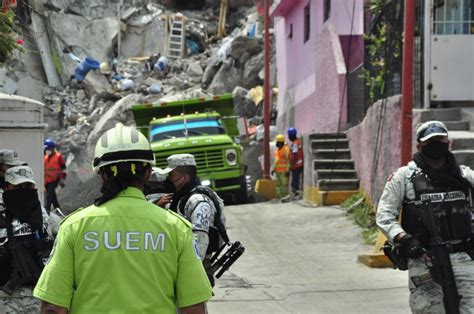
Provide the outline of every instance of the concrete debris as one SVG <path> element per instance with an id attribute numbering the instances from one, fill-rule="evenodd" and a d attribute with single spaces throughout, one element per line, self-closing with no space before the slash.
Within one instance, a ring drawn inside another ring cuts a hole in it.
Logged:
<path id="1" fill-rule="evenodd" d="M 71 75 L 73 75 L 77 65 L 75 61 L 71 60 L 67 54 L 62 52 L 72 52 L 81 59 L 88 57 L 92 57 L 100 62 L 107 61 L 113 53 L 113 42 L 118 33 L 119 27 L 119 22 L 114 18 L 106 18 L 92 21 L 84 17 L 69 14 L 65 14 L 54 12 L 49 12 L 48 25 L 48 33 L 50 34 L 53 45 L 52 50 L 55 51 L 57 59 L 61 64 L 62 71 L 61 76 L 63 83 L 67 83 Z"/>
<path id="2" fill-rule="evenodd" d="M 248 90 L 239 86 L 238 86 L 233 90 L 234 110 L 236 114 L 241 117 L 251 118 L 256 114 L 257 108 L 255 103 L 252 99 L 250 94 Z"/>
<path id="3" fill-rule="evenodd" d="M 239 36 L 232 40 L 230 47 L 229 55 L 241 64 L 245 64 L 248 59 L 252 56 L 261 52 L 262 52 L 263 48 L 262 49 L 263 44 L 258 42 L 260 41 L 255 39 L 251 39 L 246 36 Z"/>
<path id="4" fill-rule="evenodd" d="M 90 99 L 94 95 L 104 96 L 108 94 L 112 94 L 113 92 L 112 86 L 106 77 L 100 71 L 94 70 L 96 71 L 91 71 L 87 74 L 83 83 L 84 89 L 86 94 Z M 84 100 L 83 98 L 79 100 Z"/>
<path id="5" fill-rule="evenodd" d="M 17 89 L 16 93 L 17 95 L 26 97 L 41 101 L 43 100 L 43 93 L 42 91 L 46 88 L 46 84 L 29 76 L 24 76 L 20 78 L 20 79 L 17 83 Z"/>
<path id="6" fill-rule="evenodd" d="M 215 94 L 219 94 L 232 92 L 235 86 L 244 86 L 243 79 L 243 70 L 235 66 L 235 61 L 229 57 L 222 65 L 219 70 L 216 74 L 213 80 L 208 89 L 211 93 Z"/>
<path id="7" fill-rule="evenodd" d="M 0 65 L 0 91 L 18 94 L 42 101 L 45 105 L 44 120 L 48 125 L 46 136 L 54 138 L 63 154 L 68 159 L 70 175 L 82 183 L 89 181 L 93 174 L 90 166 L 95 143 L 102 133 L 119 122 L 129 125 L 135 124 L 130 109 L 133 104 L 168 102 L 196 98 L 210 97 L 225 93 L 233 93 L 235 113 L 257 125 L 263 123 L 261 106 L 252 99 L 251 89 L 263 83 L 264 56 L 262 39 L 263 21 L 258 15 L 252 0 L 230 1 L 231 9 L 226 31 L 231 34 L 222 40 L 215 37 L 218 23 L 218 6 L 213 9 L 208 1 L 187 1 L 189 10 L 180 11 L 186 18 L 186 30 L 187 56 L 179 60 L 168 60 L 167 55 L 167 19 L 178 12 L 166 10 L 161 1 L 135 0 L 44 0 L 44 11 L 41 16 L 45 24 L 45 34 L 50 44 L 50 53 L 53 66 L 48 65 L 47 69 L 59 75 L 62 86 L 48 87 L 46 79 L 44 61 L 37 53 L 15 53 L 15 61 Z M 101 70 L 92 70 L 84 74 L 84 80 L 74 79 L 75 69 L 87 58 L 94 58 L 98 63 Z M 27 51 L 37 51 L 38 47 L 26 39 Z M 190 7 L 202 7 L 195 11 Z M 175 6 L 183 4 L 176 0 Z M 69 192 L 66 185 L 65 195 Z M 120 33 L 120 49 L 118 43 Z"/>
<path id="8" fill-rule="evenodd" d="M 13 94 L 17 91 L 17 86 L 16 82 L 9 77 L 7 75 L 7 71 L 4 69 L 0 69 L 0 91 L 9 94 Z"/>
<path id="9" fill-rule="evenodd" d="M 247 88 L 251 88 L 255 86 L 263 84 L 263 78 L 258 74 L 264 70 L 265 63 L 264 52 L 259 54 L 252 57 L 245 63 L 244 68 L 243 74 L 245 78 L 245 83 L 243 86 Z"/>
<path id="10" fill-rule="evenodd" d="M 199 61 L 197 61 L 190 64 L 189 65 L 187 71 L 189 75 L 192 79 L 196 78 L 198 83 L 200 81 L 204 73 Z"/>

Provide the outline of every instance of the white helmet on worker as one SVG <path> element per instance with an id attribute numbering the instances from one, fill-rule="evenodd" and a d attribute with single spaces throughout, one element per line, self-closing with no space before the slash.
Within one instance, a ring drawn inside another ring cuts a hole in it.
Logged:
<path id="1" fill-rule="evenodd" d="M 150 144 L 145 136 L 134 128 L 125 126 L 118 122 L 115 127 L 105 132 L 99 139 L 96 145 L 93 163 L 93 170 L 97 171 L 105 166 L 125 162 L 143 162 L 154 166 L 155 160 Z"/>

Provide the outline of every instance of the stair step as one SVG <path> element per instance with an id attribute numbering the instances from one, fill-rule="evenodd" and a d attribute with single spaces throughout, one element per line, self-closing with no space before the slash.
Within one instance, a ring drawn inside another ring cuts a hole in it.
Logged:
<path id="1" fill-rule="evenodd" d="M 451 150 L 466 150 L 474 148 L 474 132 L 462 131 L 449 131 L 448 129 L 448 136 L 451 142 Z"/>
<path id="2" fill-rule="evenodd" d="M 460 109 L 458 108 L 444 108 L 442 109 L 419 109 L 415 111 L 421 112 L 420 113 L 420 120 L 424 122 L 427 121 L 433 120 L 444 121 L 457 121 L 462 120 L 462 113 Z"/>
<path id="3" fill-rule="evenodd" d="M 357 174 L 355 170 L 347 169 L 319 169 L 315 171 L 315 178 L 316 180 L 321 179 L 357 179 Z"/>
<path id="4" fill-rule="evenodd" d="M 474 169 L 474 150 L 455 150 L 451 152 L 455 155 L 457 163 L 461 165 L 465 165 L 471 167 L 469 168 Z"/>
<path id="5" fill-rule="evenodd" d="M 354 161 L 351 159 L 314 159 L 313 162 L 313 168 L 314 170 L 325 169 L 350 169 L 350 170 L 354 169 Z"/>
<path id="6" fill-rule="evenodd" d="M 325 159 L 351 159 L 351 154 L 350 149 L 318 149 L 320 148 L 313 150 L 313 154 L 314 153 L 316 158 Z"/>
<path id="7" fill-rule="evenodd" d="M 332 180 L 325 179 L 317 180 L 319 189 L 323 191 L 332 191 L 353 190 L 358 190 L 359 188 L 359 180 L 357 179 L 330 179 Z"/>
<path id="8" fill-rule="evenodd" d="M 318 149 L 346 149 L 349 147 L 348 144 L 348 139 L 336 138 L 334 139 L 319 139 L 311 140 L 311 149 L 313 152 Z"/>
<path id="9" fill-rule="evenodd" d="M 450 131 L 469 131 L 470 129 L 470 122 L 466 120 L 461 120 L 459 121 L 442 121 L 446 126 L 449 132 Z"/>
<path id="10" fill-rule="evenodd" d="M 315 134 L 310 134 L 310 137 L 309 135 L 310 140 L 325 139 L 334 139 L 339 138 L 343 139 L 347 138 L 345 133 L 313 133 Z"/>

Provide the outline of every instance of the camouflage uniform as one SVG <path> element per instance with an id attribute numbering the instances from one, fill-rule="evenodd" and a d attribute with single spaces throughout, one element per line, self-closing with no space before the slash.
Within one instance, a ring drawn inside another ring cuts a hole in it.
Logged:
<path id="1" fill-rule="evenodd" d="M 376 217 L 377 225 L 387 237 L 390 243 L 394 243 L 394 237 L 404 231 L 397 219 L 400 213 L 404 200 L 415 200 L 415 191 L 412 183 L 410 179 L 414 174 L 418 174 L 422 171 L 412 160 L 407 166 L 399 168 L 389 179 L 385 187 L 379 202 Z M 472 261 L 468 254 L 462 252 L 450 254 L 454 274 L 459 294 L 462 296 L 460 304 L 460 309 L 461 313 L 472 313 L 474 308 L 474 261 Z M 441 286 L 433 282 L 424 284 L 416 288 L 409 279 L 410 299 L 410 306 L 413 313 L 444 313 L 444 309 Z M 420 257 L 416 259 L 408 259 L 409 274 L 409 278 L 419 275 L 428 271 L 426 264 Z M 468 167 L 464 166 L 460 166 L 462 176 L 468 180 L 471 184 L 474 184 L 474 172 Z"/>
<path id="2" fill-rule="evenodd" d="M 41 309 L 41 300 L 38 299 L 32 296 L 32 290 L 34 289 L 27 287 L 29 288 L 21 288 L 17 289 L 13 292 L 11 296 L 0 290 L 0 313 L 5 314 L 17 313 L 32 314 L 36 314 L 40 313 Z"/>
<path id="3" fill-rule="evenodd" d="M 195 238 L 195 243 L 198 254 L 202 260 L 205 260 L 207 248 L 209 244 L 209 228 L 214 225 L 214 219 L 217 211 L 211 199 L 205 195 L 199 194 L 193 194 L 186 203 L 182 212 L 180 212 L 187 220 L 191 222 L 193 231 Z M 223 201 L 219 198 L 220 201 Z"/>
<path id="4" fill-rule="evenodd" d="M 33 287 L 22 287 L 14 290 L 11 296 L 0 289 L 0 313 L 40 313 L 41 301 L 32 296 Z M 17 219 L 13 219 L 12 224 L 12 228 L 14 236 L 23 236 L 32 234 L 31 226 L 27 223 L 22 223 Z M 59 220 L 55 219 L 52 225 L 51 222 L 50 217 L 42 205 L 42 216 L 44 229 L 48 234 L 49 239 L 54 239 L 51 230 L 59 228 Z M 26 168 L 25 177 L 15 179 L 25 182 L 34 182 L 33 174 L 30 168 L 22 166 L 11 168 L 7 171 L 6 176 L 8 182 L 8 174 L 13 170 L 19 168 Z M 6 244 L 8 240 L 6 228 L 0 228 L 0 247 Z M 2 213 L 5 209 L 3 202 L 3 188 L 0 193 L 2 202 L 1 207 Z"/>

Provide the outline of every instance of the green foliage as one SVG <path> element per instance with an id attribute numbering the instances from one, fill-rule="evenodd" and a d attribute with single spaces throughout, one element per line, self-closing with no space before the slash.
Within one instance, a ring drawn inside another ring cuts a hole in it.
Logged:
<path id="1" fill-rule="evenodd" d="M 395 73 L 401 73 L 403 38 L 403 8 L 402 1 L 378 0 L 372 0 L 369 9 L 372 15 L 371 23 L 368 34 L 365 36 L 366 46 L 366 54 L 367 62 L 364 74 L 368 91 L 369 103 L 372 103 L 379 99 L 387 97 L 387 82 L 390 82 Z"/>
<path id="2" fill-rule="evenodd" d="M 367 244 L 374 244 L 377 236 L 377 228 L 375 224 L 375 211 L 370 203 L 366 202 L 365 197 L 362 193 L 358 193 L 353 195 L 344 201 L 341 206 L 349 209 L 347 214 L 350 219 L 356 224 L 363 229 L 361 233 L 362 237 Z M 359 202 L 362 198 L 363 202 Z"/>
<path id="3" fill-rule="evenodd" d="M 52 61 L 57 73 L 62 73 L 62 67 L 60 58 L 58 54 L 55 50 L 52 50 Z"/>
<path id="4" fill-rule="evenodd" d="M 5 62 L 10 56 L 14 49 L 19 48 L 17 42 L 15 30 L 15 24 L 14 22 L 15 16 L 14 12 L 9 8 L 5 13 L 0 12 L 0 63 Z"/>

